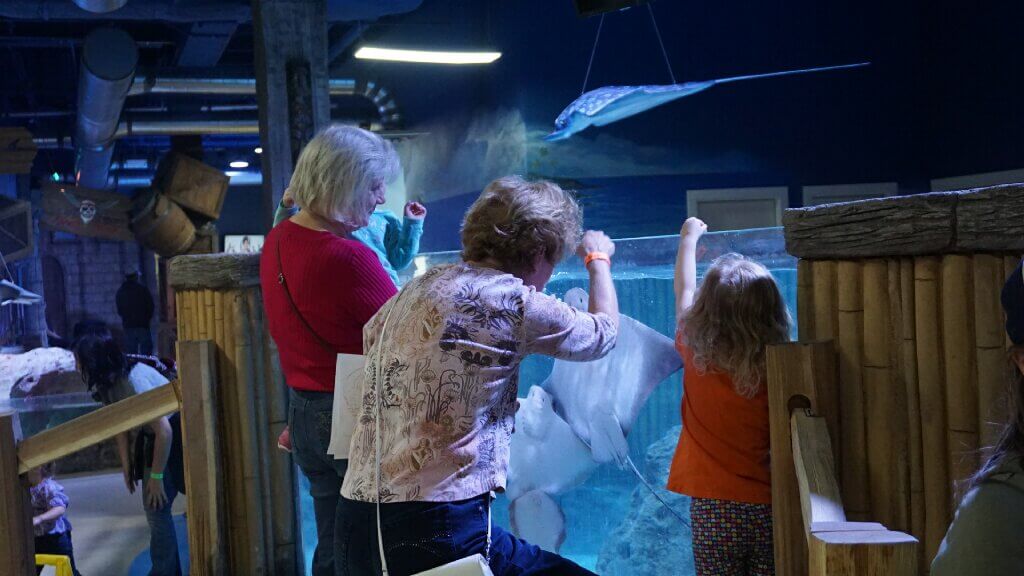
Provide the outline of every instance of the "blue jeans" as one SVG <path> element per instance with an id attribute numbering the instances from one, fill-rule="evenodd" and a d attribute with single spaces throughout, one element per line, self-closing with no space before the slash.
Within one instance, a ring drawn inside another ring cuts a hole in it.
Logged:
<path id="1" fill-rule="evenodd" d="M 125 353 L 149 355 L 153 354 L 153 342 L 152 335 L 149 328 L 125 328 L 123 338 L 123 349 Z"/>
<path id="2" fill-rule="evenodd" d="M 154 509 L 146 508 L 146 516 L 150 531 L 150 555 L 152 566 L 149 576 L 180 576 L 181 570 L 177 538 L 171 511 L 174 500 L 179 491 L 178 487 L 174 479 L 176 475 L 173 471 L 174 458 L 170 458 L 165 470 L 163 484 L 167 499 L 166 504 L 160 508 Z M 148 487 L 144 479 L 142 492 L 144 504 L 148 499 Z M 150 471 L 146 469 L 144 478 L 148 479 Z"/>
<path id="3" fill-rule="evenodd" d="M 310 494 L 313 500 L 318 539 L 312 565 L 312 576 L 333 576 L 335 572 L 335 557 L 332 545 L 335 531 L 335 518 L 338 511 L 341 484 L 347 467 L 347 460 L 337 460 L 326 453 L 329 445 L 333 407 L 333 393 L 312 392 L 290 389 L 289 423 L 293 459 L 310 481 Z"/>
<path id="4" fill-rule="evenodd" d="M 381 505 L 381 521 L 389 573 L 395 576 L 404 576 L 431 569 L 473 554 L 485 554 L 487 538 L 487 510 L 489 495 L 480 496 L 457 502 L 406 502 Z M 377 536 L 375 504 L 341 498 L 336 526 L 335 557 L 340 560 L 336 576 L 367 576 L 381 574 Z M 568 560 L 515 537 L 498 526 L 493 526 L 489 563 L 495 576 L 548 575 L 555 576 L 594 575 L 589 571 Z"/>

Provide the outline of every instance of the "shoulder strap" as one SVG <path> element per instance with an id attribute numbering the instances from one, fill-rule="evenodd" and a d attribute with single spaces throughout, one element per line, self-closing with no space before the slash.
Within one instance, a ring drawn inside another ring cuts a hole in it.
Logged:
<path id="1" fill-rule="evenodd" d="M 329 343 L 314 330 L 301 313 L 293 299 L 285 279 L 280 253 L 281 241 L 281 236 L 279 233 L 275 247 L 276 256 L 278 267 L 278 282 L 282 287 L 287 298 L 294 312 L 306 329 L 314 338 L 323 349 L 333 354 L 340 353 L 337 349 Z"/>

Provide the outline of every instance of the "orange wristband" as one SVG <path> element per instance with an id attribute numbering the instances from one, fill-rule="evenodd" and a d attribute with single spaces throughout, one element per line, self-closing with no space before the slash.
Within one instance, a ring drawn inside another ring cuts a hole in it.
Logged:
<path id="1" fill-rule="evenodd" d="M 607 262 L 611 265 L 611 260 L 610 256 L 606 253 L 602 252 L 591 252 L 586 255 L 584 259 L 584 266 L 588 267 L 591 262 L 595 260 L 602 260 Z"/>

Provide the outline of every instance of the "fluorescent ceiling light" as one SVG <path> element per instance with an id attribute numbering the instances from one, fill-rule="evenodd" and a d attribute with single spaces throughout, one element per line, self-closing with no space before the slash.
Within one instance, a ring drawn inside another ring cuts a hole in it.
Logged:
<path id="1" fill-rule="evenodd" d="M 238 160 L 230 162 L 229 167 L 239 169 L 247 168 L 250 164 L 246 161 L 241 160 Z"/>
<path id="2" fill-rule="evenodd" d="M 381 60 L 420 63 L 451 64 L 487 64 L 493 62 L 502 56 L 500 52 L 472 52 L 438 51 L 392 49 L 364 46 L 355 53 L 355 57 L 361 59 Z"/>

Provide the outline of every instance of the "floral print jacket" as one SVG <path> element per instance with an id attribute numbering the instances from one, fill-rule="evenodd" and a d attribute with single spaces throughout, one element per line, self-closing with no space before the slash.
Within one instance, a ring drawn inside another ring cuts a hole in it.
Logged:
<path id="1" fill-rule="evenodd" d="M 520 279 L 493 269 L 462 263 L 436 267 L 412 281 L 371 319 L 364 329 L 364 351 L 367 357 L 362 407 L 353 437 L 342 493 L 347 499 L 376 502 L 376 439 L 375 404 L 380 393 L 381 465 L 380 502 L 428 501 L 445 502 L 462 500 L 505 487 L 511 435 L 513 430 L 520 362 L 531 353 L 584 362 L 602 357 L 614 347 L 617 329 L 609 315 L 585 313 L 523 284 Z M 383 324 L 390 313 L 383 342 L 378 342 Z"/>

